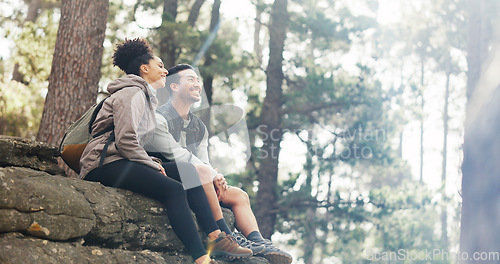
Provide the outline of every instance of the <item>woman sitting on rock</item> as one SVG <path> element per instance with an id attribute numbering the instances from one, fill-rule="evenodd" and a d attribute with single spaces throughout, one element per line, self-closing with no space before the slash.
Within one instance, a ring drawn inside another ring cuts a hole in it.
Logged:
<path id="1" fill-rule="evenodd" d="M 199 224 L 209 239 L 208 245 L 212 255 L 234 258 L 252 256 L 252 251 L 237 245 L 233 238 L 220 231 L 210 210 L 207 199 L 201 184 L 185 190 L 183 185 L 170 177 L 166 177 L 167 173 L 175 178 L 175 174 L 179 174 L 179 170 L 183 173 L 196 173 L 195 169 L 190 163 L 178 164 L 164 164 L 165 168 L 148 156 L 143 147 L 150 138 L 155 127 L 155 117 L 154 113 L 157 105 L 155 94 L 156 89 L 165 86 L 165 79 L 168 72 L 160 59 L 154 55 L 148 43 L 141 39 L 132 39 L 118 45 L 113 56 L 113 63 L 128 74 L 124 77 L 117 79 L 109 84 L 108 91 L 111 95 L 104 103 L 92 126 L 92 134 L 97 134 L 101 131 L 114 126 L 112 130 L 94 138 L 89 142 L 82 155 L 80 162 L 81 171 L 80 177 L 90 181 L 99 182 L 107 186 L 126 189 L 155 199 L 162 203 L 165 207 L 171 226 L 196 263 L 212 263 L 198 234 L 195 223 L 190 210 L 190 204 L 197 217 Z"/>

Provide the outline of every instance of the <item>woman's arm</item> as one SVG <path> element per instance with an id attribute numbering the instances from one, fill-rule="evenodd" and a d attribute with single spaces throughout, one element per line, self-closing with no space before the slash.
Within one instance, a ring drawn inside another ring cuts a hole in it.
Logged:
<path id="1" fill-rule="evenodd" d="M 154 114 L 150 113 L 149 104 L 143 91 L 139 88 L 125 88 L 117 92 L 116 98 L 113 102 L 113 108 L 115 131 L 115 143 L 120 154 L 126 159 L 147 165 L 161 171 L 158 163 L 154 162 L 148 155 L 139 142 L 139 132 L 141 121 L 145 124 L 154 126 Z M 153 120 L 144 120 L 145 117 Z"/>

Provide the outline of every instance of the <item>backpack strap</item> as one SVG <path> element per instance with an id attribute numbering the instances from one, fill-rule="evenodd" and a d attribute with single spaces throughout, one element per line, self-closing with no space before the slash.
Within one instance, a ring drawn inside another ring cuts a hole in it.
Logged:
<path id="1" fill-rule="evenodd" d="M 105 158 L 106 158 L 107 154 L 107 150 L 111 142 L 115 140 L 114 128 L 114 124 L 111 124 L 111 126 L 104 129 L 93 135 L 93 139 L 105 133 L 112 131 L 109 136 L 105 144 L 101 154 L 100 161 L 98 166 L 99 168 L 103 166 Z M 94 111 L 90 122 L 89 123 L 89 134 L 92 134 L 92 126 L 95 120 L 100 109 L 101 109 L 104 102 L 109 96 L 100 101 L 96 107 L 95 111 Z M 151 107 L 150 98 L 148 94 L 146 92 L 146 100 L 148 104 L 149 107 Z"/>
<path id="2" fill-rule="evenodd" d="M 98 167 L 102 167 L 105 159 L 107 155 L 107 151 L 108 147 L 113 140 L 115 139 L 114 130 L 114 124 L 111 125 L 111 126 L 104 129 L 92 136 L 94 138 L 98 137 L 110 131 L 112 131 L 112 132 L 106 142 L 105 145 L 101 154 L 99 165 Z M 96 107 L 92 115 L 91 119 L 89 123 L 89 134 L 92 134 L 92 126 L 95 121 L 96 118 L 98 113 L 102 107 L 104 102 L 109 96 L 99 102 L 99 103 Z"/>
<path id="3" fill-rule="evenodd" d="M 96 118 L 98 113 L 102 107 L 104 102 L 110 96 L 106 97 L 98 103 L 92 114 L 92 116 L 90 120 L 88 130 L 90 135 L 92 132 L 92 126 Z"/>
<path id="4" fill-rule="evenodd" d="M 115 136 L 114 132 L 113 130 L 106 142 L 101 155 L 99 164 L 99 168 L 103 166 L 104 160 L 107 155 L 107 151 L 108 147 L 113 140 L 114 142 Z"/>
<path id="5" fill-rule="evenodd" d="M 115 137 L 114 130 L 114 125 L 111 125 L 111 126 L 99 132 L 92 137 L 95 138 L 107 132 L 112 131 L 107 140 L 102 151 L 99 164 L 99 168 L 103 166 L 104 160 L 106 158 L 107 154 L 107 150 L 111 142 L 114 141 Z"/>

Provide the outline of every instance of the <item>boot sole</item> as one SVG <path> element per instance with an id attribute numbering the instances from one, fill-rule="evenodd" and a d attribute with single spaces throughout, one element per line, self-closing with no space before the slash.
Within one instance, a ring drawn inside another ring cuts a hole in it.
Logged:
<path id="1" fill-rule="evenodd" d="M 224 258 L 234 259 L 247 258 L 252 257 L 252 254 L 233 254 L 225 252 L 216 252 L 212 251 L 210 255 L 211 257 Z"/>
<path id="2" fill-rule="evenodd" d="M 265 248 L 266 247 L 262 247 L 262 249 L 258 251 L 255 251 L 251 249 L 252 251 L 254 256 L 256 256 L 264 252 Z"/>

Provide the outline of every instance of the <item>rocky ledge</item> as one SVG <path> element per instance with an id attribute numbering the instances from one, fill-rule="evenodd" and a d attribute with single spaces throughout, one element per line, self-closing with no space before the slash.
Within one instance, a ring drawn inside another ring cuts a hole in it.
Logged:
<path id="1" fill-rule="evenodd" d="M 180 263 L 193 263 L 180 241 L 173 232 L 164 209 L 160 203 L 129 191 L 106 187 L 97 183 L 66 177 L 61 169 L 57 167 L 56 148 L 45 144 L 24 139 L 0 136 L 0 263 L 7 263 Z M 221 259 L 220 263 L 269 263 L 266 259 L 254 257 L 230 262 Z M 224 216 L 227 222 L 234 226 L 234 217 L 230 210 L 224 209 Z"/>

